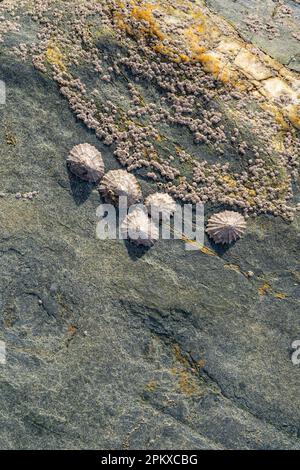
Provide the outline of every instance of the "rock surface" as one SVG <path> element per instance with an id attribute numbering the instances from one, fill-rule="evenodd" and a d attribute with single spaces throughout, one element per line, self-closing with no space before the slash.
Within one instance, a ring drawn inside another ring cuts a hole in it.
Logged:
<path id="1" fill-rule="evenodd" d="M 299 211 L 292 223 L 267 215 L 249 219 L 247 232 L 241 241 L 226 249 L 213 246 L 206 238 L 206 251 L 186 251 L 183 241 L 159 241 L 148 252 L 121 241 L 101 241 L 96 238 L 96 211 L 101 199 L 94 185 L 79 180 L 67 171 L 65 157 L 72 146 L 87 141 L 101 150 L 107 170 L 119 168 L 110 148 L 104 145 L 74 116 L 53 82 L 35 69 L 28 61 L 22 62 L 1 52 L 0 77 L 7 85 L 7 104 L 0 107 L 0 187 L 4 197 L 0 197 L 0 339 L 6 342 L 7 363 L 0 366 L 1 449 L 300 449 L 300 368 L 291 362 L 292 342 L 300 338 L 299 305 L 300 264 L 299 259 L 300 220 Z M 229 15 L 228 5 L 234 3 L 236 13 L 241 2 L 212 2 L 224 16 Z M 14 194 L 38 190 L 38 196 L 31 201 L 16 198 Z M 150 183 L 141 179 L 144 195 L 151 191 Z M 295 185 L 295 198 L 299 200 L 299 186 Z M 213 213 L 210 205 L 206 215 Z"/>
<path id="2" fill-rule="evenodd" d="M 207 0 L 206 4 L 232 23 L 244 39 L 250 41 L 272 57 L 293 70 L 300 72 L 300 3 L 296 0 L 224 0 Z"/>

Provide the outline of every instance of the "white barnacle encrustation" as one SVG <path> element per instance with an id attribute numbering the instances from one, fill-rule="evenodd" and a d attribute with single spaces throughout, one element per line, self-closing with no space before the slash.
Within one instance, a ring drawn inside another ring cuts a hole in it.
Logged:
<path id="1" fill-rule="evenodd" d="M 155 192 L 157 193 L 152 194 L 147 197 L 145 201 L 145 205 L 151 218 L 156 222 L 159 222 L 160 220 L 165 221 L 169 220 L 171 216 L 173 216 L 176 210 L 176 204 L 174 200 L 169 194 L 163 193 Z"/>
<path id="2" fill-rule="evenodd" d="M 104 173 L 104 163 L 100 152 L 93 146 L 87 143 L 83 144 L 80 144 L 73 147 L 67 159 L 67 163 L 70 169 L 70 171 L 80 178 L 86 181 L 93 182 L 97 182 L 103 177 Z"/>
<path id="3" fill-rule="evenodd" d="M 209 219 L 206 231 L 211 238 L 213 239 L 215 243 L 229 244 L 238 239 L 242 236 L 246 229 L 246 222 L 243 216 L 237 212 L 225 210 L 225 211 L 219 213 L 214 215 Z"/>
<path id="4" fill-rule="evenodd" d="M 109 202 L 116 204 L 118 203 L 120 197 L 127 197 L 127 203 L 129 206 L 138 203 L 142 198 L 142 194 L 140 186 L 135 176 L 129 173 L 125 170 L 111 170 L 104 176 L 99 187 L 100 194 Z"/>
<path id="5" fill-rule="evenodd" d="M 151 247 L 159 237 L 159 232 L 158 228 L 154 222 L 149 218 L 147 213 L 143 207 L 137 207 L 127 215 L 122 223 L 121 228 L 121 233 L 123 239 L 129 238 L 134 244 L 138 245 L 142 245 L 147 247 Z"/>

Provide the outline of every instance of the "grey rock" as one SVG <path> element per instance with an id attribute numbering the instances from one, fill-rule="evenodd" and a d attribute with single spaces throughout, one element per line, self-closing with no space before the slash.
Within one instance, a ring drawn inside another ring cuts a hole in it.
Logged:
<path id="1" fill-rule="evenodd" d="M 218 13 L 233 24 L 244 39 L 251 42 L 272 57 L 293 70 L 300 71 L 300 43 L 296 35 L 300 33 L 300 3 L 293 0 L 285 0 L 281 2 L 273 0 L 207 0 L 206 3 L 209 8 Z M 285 6 L 290 10 L 290 14 L 285 14 L 283 9 Z"/>
<path id="2" fill-rule="evenodd" d="M 111 148 L 105 146 L 74 117 L 54 84 L 27 64 L 1 54 L 0 75 L 8 85 L 8 104 L 0 109 L 0 186 L 7 196 L 0 199 L 0 339 L 6 343 L 7 363 L 0 366 L 1 449 L 259 449 L 300 449 L 299 430 L 300 417 L 299 368 L 291 362 L 291 343 L 300 337 L 299 314 L 299 235 L 300 215 L 290 225 L 277 218 L 264 216 L 248 221 L 248 230 L 243 240 L 228 248 L 213 247 L 217 255 L 213 257 L 199 251 L 186 251 L 182 241 L 160 241 L 146 252 L 120 241 L 101 241 L 96 238 L 96 210 L 101 200 L 92 185 L 72 177 L 66 170 L 65 154 L 75 143 L 88 142 L 100 149 L 107 169 L 117 168 Z M 40 195 L 32 201 L 15 200 L 14 193 L 38 190 Z M 4 136 L 8 126 L 16 137 L 16 145 L 8 145 Z M 255 273 L 250 279 L 245 274 L 248 270 Z"/>

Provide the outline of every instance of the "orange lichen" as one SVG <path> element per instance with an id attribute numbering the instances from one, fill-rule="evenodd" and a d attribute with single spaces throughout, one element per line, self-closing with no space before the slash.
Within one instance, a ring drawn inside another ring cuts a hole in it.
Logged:
<path id="1" fill-rule="evenodd" d="M 160 43 L 153 45 L 153 50 L 158 53 L 167 56 L 171 56 L 173 52 L 171 48 L 164 45 L 165 44 Z"/>
<path id="2" fill-rule="evenodd" d="M 179 53 L 177 60 L 181 62 L 189 62 L 190 60 L 189 56 L 185 54 L 181 53 L 180 55 Z"/>
<path id="3" fill-rule="evenodd" d="M 124 16 L 119 12 L 115 12 L 113 16 L 114 16 L 114 21 L 116 26 L 123 31 L 125 31 L 127 34 L 132 35 L 133 31 L 131 26 L 126 22 Z"/>
<path id="4" fill-rule="evenodd" d="M 178 372 L 179 378 L 179 385 L 181 393 L 182 393 L 186 395 L 193 395 L 197 393 L 198 388 L 195 380 L 188 371 L 180 371 Z"/>
<path id="5" fill-rule="evenodd" d="M 202 25 L 194 25 L 190 27 L 184 32 L 184 36 L 186 37 L 187 43 L 188 46 L 191 52 L 192 60 L 197 61 L 199 61 L 199 57 L 205 52 L 205 47 L 199 43 L 200 41 L 200 34 L 204 34 L 205 28 L 204 24 L 200 24 Z"/>
<path id="6" fill-rule="evenodd" d="M 5 129 L 5 135 L 6 143 L 7 145 L 16 146 L 17 144 L 17 140 L 16 136 L 10 131 L 11 130 Z"/>
<path id="7" fill-rule="evenodd" d="M 158 24 L 155 20 L 153 14 L 153 10 L 157 7 L 152 4 L 147 4 L 144 6 L 135 6 L 131 13 L 133 18 L 140 22 L 142 21 L 147 23 L 147 27 L 142 31 L 155 36 L 161 40 L 165 39 L 165 36 L 160 29 Z"/>
<path id="8" fill-rule="evenodd" d="M 74 336 L 77 332 L 78 328 L 74 325 L 69 325 L 68 328 L 68 334 L 72 336 Z"/>
<path id="9" fill-rule="evenodd" d="M 295 105 L 291 107 L 289 114 L 289 118 L 292 124 L 298 129 L 300 129 L 300 105 Z"/>
<path id="10" fill-rule="evenodd" d="M 203 65 L 203 69 L 207 72 L 209 72 L 217 76 L 219 75 L 223 66 L 222 63 L 218 57 L 217 57 L 212 53 L 206 52 L 208 53 L 204 53 L 199 56 L 199 60 L 202 64 Z"/>
<path id="11" fill-rule="evenodd" d="M 228 82 L 232 81 L 232 76 L 231 72 L 227 69 L 225 69 L 221 71 L 218 77 L 219 80 L 224 83 L 228 83 Z"/>
<path id="12" fill-rule="evenodd" d="M 195 364 L 195 368 L 191 366 L 187 358 L 183 353 L 179 345 L 175 344 L 173 348 L 173 352 L 176 360 L 180 365 L 171 369 L 171 373 L 178 377 L 178 383 L 180 392 L 187 395 L 193 395 L 199 392 L 199 385 L 196 379 L 195 374 L 205 365 L 205 361 L 201 360 Z"/>

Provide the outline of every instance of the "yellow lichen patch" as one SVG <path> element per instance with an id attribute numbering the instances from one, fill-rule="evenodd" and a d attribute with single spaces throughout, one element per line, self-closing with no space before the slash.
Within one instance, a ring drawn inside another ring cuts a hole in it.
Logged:
<path id="1" fill-rule="evenodd" d="M 279 108 L 272 104 L 266 102 L 261 104 L 261 108 L 272 113 L 274 115 L 276 122 L 280 125 L 283 130 L 288 130 L 290 129 L 290 125 L 288 123 L 285 119 L 282 112 Z"/>
<path id="2" fill-rule="evenodd" d="M 261 294 L 261 296 L 265 295 L 271 291 L 272 289 L 271 285 L 269 283 L 265 282 L 258 290 L 260 296 Z"/>
<path id="3" fill-rule="evenodd" d="M 288 123 L 284 118 L 283 114 L 282 113 L 279 109 L 274 109 L 274 113 L 276 122 L 285 130 L 289 130 L 290 128 L 289 124 Z"/>
<path id="4" fill-rule="evenodd" d="M 281 73 L 282 68 L 283 68 L 281 63 L 280 63 L 266 54 L 264 54 L 264 62 L 267 66 L 271 67 L 274 71 Z"/>
<path id="5" fill-rule="evenodd" d="M 199 56 L 199 60 L 202 64 L 203 65 L 203 69 L 207 72 L 209 72 L 217 76 L 220 74 L 221 70 L 224 66 L 221 61 L 216 52 L 208 52 L 204 53 Z"/>
<path id="6" fill-rule="evenodd" d="M 222 57 L 216 52 L 212 51 L 202 53 L 197 56 L 197 60 L 203 65 L 203 69 L 207 72 L 212 74 L 220 81 L 225 83 L 229 82 L 234 75 L 232 73 L 228 66 L 224 62 Z"/>
<path id="7" fill-rule="evenodd" d="M 158 53 L 166 56 L 170 56 L 173 55 L 173 50 L 169 47 L 168 47 L 162 43 L 158 43 L 153 46 L 153 50 Z"/>
<path id="8" fill-rule="evenodd" d="M 251 82 L 237 78 L 239 79 L 236 79 L 234 84 L 237 89 L 242 92 L 244 91 L 248 91 L 250 92 L 253 88 L 253 86 Z"/>
<path id="9" fill-rule="evenodd" d="M 157 381 L 153 380 L 149 382 L 148 382 L 145 387 L 145 390 L 148 391 L 153 392 L 157 390 L 158 386 L 158 385 Z"/>
<path id="10" fill-rule="evenodd" d="M 131 25 L 130 26 L 126 20 L 124 13 L 119 11 L 114 11 L 113 14 L 114 22 L 117 28 L 121 29 L 121 30 L 126 32 L 127 34 L 132 35 L 133 33 Z M 124 8 L 124 6 L 120 7 L 123 8 Z"/>
<path id="11" fill-rule="evenodd" d="M 187 371 L 182 370 L 178 372 L 179 378 L 179 385 L 181 393 L 188 395 L 194 395 L 197 391 L 197 384 L 193 376 Z"/>
<path id="12" fill-rule="evenodd" d="M 64 57 L 60 50 L 58 46 L 53 44 L 50 44 L 47 49 L 46 54 L 46 58 L 49 63 L 58 67 L 63 71 L 67 70 L 66 69 L 66 66 L 64 62 Z"/>
<path id="13" fill-rule="evenodd" d="M 204 246 L 199 250 L 203 253 L 210 256 L 217 256 L 215 252 L 211 249 L 207 247 Z"/>
<path id="14" fill-rule="evenodd" d="M 224 175 L 226 176 L 222 176 L 221 180 L 222 179 L 229 187 L 234 188 L 237 186 L 237 183 L 235 179 L 229 175 Z"/>
<path id="15" fill-rule="evenodd" d="M 16 146 L 17 144 L 17 139 L 16 137 L 11 131 L 7 130 L 6 129 L 5 134 L 6 143 L 7 145 Z"/>
<path id="16" fill-rule="evenodd" d="M 189 244 L 196 246 L 201 252 L 203 248 L 203 247 L 200 243 L 194 240 L 192 240 L 188 238 L 184 235 L 181 235 L 180 239 L 186 243 Z M 179 233 L 174 230 L 173 229 L 173 233 L 177 234 L 175 235 L 180 235 Z"/>
<path id="17" fill-rule="evenodd" d="M 248 193 L 250 197 L 256 197 L 257 195 L 256 191 L 253 189 L 248 189 Z"/>
<path id="18" fill-rule="evenodd" d="M 135 6 L 132 11 L 132 17 L 138 21 L 142 21 L 147 23 L 148 26 L 144 32 L 148 33 L 155 36 L 161 40 L 163 40 L 165 37 L 160 28 L 153 15 L 153 11 L 156 7 L 155 5 L 148 3 L 150 4 L 146 4 L 143 6 Z"/>
<path id="19" fill-rule="evenodd" d="M 205 47 L 202 45 L 200 45 L 199 29 L 200 25 L 198 28 L 194 26 L 190 26 L 184 33 L 185 38 L 186 40 L 187 46 L 191 54 L 191 59 L 194 61 L 198 61 L 201 54 L 205 51 Z"/>
<path id="20" fill-rule="evenodd" d="M 294 105 L 290 107 L 288 115 L 289 119 L 294 126 L 299 129 L 300 129 L 300 105 L 298 104 L 299 105 Z"/>
<path id="21" fill-rule="evenodd" d="M 233 76 L 232 72 L 228 69 L 223 69 L 218 76 L 218 78 L 221 82 L 226 83 L 231 82 L 233 78 Z"/>
<path id="22" fill-rule="evenodd" d="M 234 264 L 225 264 L 224 267 L 224 269 L 228 269 L 241 273 L 241 270 L 239 266 Z"/>
<path id="23" fill-rule="evenodd" d="M 184 37 L 185 35 L 187 41 L 187 45 L 191 52 L 192 56 L 193 60 L 194 59 L 198 58 L 200 54 L 201 54 L 205 51 L 205 47 L 202 46 L 204 45 L 200 45 L 200 35 L 204 33 L 205 29 L 205 25 L 204 24 L 200 24 L 198 25 L 194 25 L 190 27 L 185 31 L 184 32 Z"/>
<path id="24" fill-rule="evenodd" d="M 285 148 L 283 140 L 282 134 L 280 135 L 279 133 L 279 137 L 275 136 L 272 141 L 273 148 L 278 152 L 284 152 L 285 150 Z"/>
<path id="25" fill-rule="evenodd" d="M 193 49 L 193 51 L 191 57 L 192 61 L 197 62 L 201 62 L 201 57 L 202 55 L 205 51 L 205 47 L 203 46 L 198 46 L 197 48 Z"/>
<path id="26" fill-rule="evenodd" d="M 286 298 L 287 298 L 287 294 L 283 293 L 276 293 L 275 292 L 274 297 L 282 300 Z"/>
<path id="27" fill-rule="evenodd" d="M 128 2 L 117 2 L 119 8 L 115 10 L 116 24 L 122 29 L 134 36 L 146 35 L 157 40 L 149 43 L 155 52 L 167 56 L 174 62 L 200 62 L 207 73 L 212 73 L 217 79 L 225 84 L 229 83 L 240 91 L 250 93 L 260 101 L 262 94 L 265 98 L 265 104 L 274 104 L 274 114 L 276 120 L 284 130 L 288 130 L 289 122 L 296 128 L 300 128 L 300 119 L 297 105 L 287 108 L 275 104 L 274 100 L 285 96 L 291 98 L 293 103 L 297 103 L 300 85 L 298 85 L 297 75 L 241 39 L 231 26 L 204 6 L 203 2 L 185 2 L 181 0 L 173 0 L 172 5 L 162 0 L 128 0 Z M 139 28 L 132 26 L 132 18 L 141 23 Z M 160 16 L 154 17 L 155 10 L 160 11 Z M 224 32 L 223 26 L 230 31 L 230 35 Z M 162 43 L 163 38 L 168 40 L 168 45 Z"/>
<path id="28" fill-rule="evenodd" d="M 166 137 L 162 136 L 164 135 L 158 134 L 156 138 L 157 143 L 158 142 L 163 142 L 161 141 L 166 140 Z"/>
<path id="29" fill-rule="evenodd" d="M 179 54 L 179 56 L 178 57 L 181 62 L 189 62 L 190 59 L 188 55 L 184 54 Z"/>
<path id="30" fill-rule="evenodd" d="M 199 386 L 195 376 L 195 373 L 199 371 L 203 367 L 205 363 L 204 361 L 200 361 L 197 363 L 195 368 L 191 368 L 189 361 L 187 359 L 182 353 L 180 346 L 176 343 L 173 348 L 173 351 L 176 361 L 178 361 L 180 365 L 175 367 L 170 372 L 178 377 L 178 383 L 180 392 L 187 395 L 193 395 L 199 392 Z"/>

